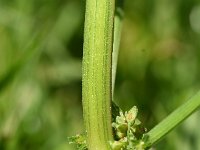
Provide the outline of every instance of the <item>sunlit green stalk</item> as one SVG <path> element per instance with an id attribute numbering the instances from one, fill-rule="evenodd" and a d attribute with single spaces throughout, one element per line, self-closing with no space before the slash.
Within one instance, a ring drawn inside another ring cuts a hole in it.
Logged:
<path id="1" fill-rule="evenodd" d="M 83 106 L 84 120 L 87 133 L 87 145 L 89 150 L 106 150 L 110 148 L 109 143 L 112 139 L 111 117 L 110 106 L 112 96 L 111 87 L 112 78 L 111 80 L 112 71 L 111 73 L 113 34 L 113 28 L 115 1 L 113 0 L 87 0 L 86 3 L 85 28 L 84 33 L 84 41 L 83 64 Z"/>
<path id="2" fill-rule="evenodd" d="M 168 117 L 161 122 L 151 130 L 147 133 L 144 139 L 146 138 L 147 140 L 146 144 L 145 142 L 145 147 L 150 147 L 154 144 L 156 143 L 169 132 L 173 129 L 190 115 L 196 110 L 200 107 L 200 93 L 199 91 L 196 95 L 191 98 L 186 102 L 169 115 Z"/>

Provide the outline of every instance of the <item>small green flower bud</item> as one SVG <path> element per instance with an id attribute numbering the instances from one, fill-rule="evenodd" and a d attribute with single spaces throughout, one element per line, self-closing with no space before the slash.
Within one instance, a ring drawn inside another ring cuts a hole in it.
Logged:
<path id="1" fill-rule="evenodd" d="M 132 108 L 127 112 L 125 114 L 126 119 L 128 123 L 133 124 L 134 123 L 137 116 L 138 110 L 136 106 L 135 106 Z"/>
<path id="2" fill-rule="evenodd" d="M 127 123 L 123 123 L 123 124 L 118 125 L 117 130 L 121 132 L 122 133 L 127 133 L 128 127 Z"/>
<path id="3" fill-rule="evenodd" d="M 120 131 L 116 132 L 116 135 L 118 139 L 124 138 L 127 134 L 126 133 L 118 132 Z"/>
<path id="4" fill-rule="evenodd" d="M 117 116 L 116 119 L 116 123 L 118 124 L 122 124 L 126 122 L 126 119 L 124 115 L 123 116 L 123 112 L 120 111 L 120 116 Z"/>
<path id="5" fill-rule="evenodd" d="M 125 149 L 124 144 L 125 143 L 118 141 L 113 141 L 115 142 L 111 143 L 111 146 L 112 150 L 125 150 L 124 147 Z"/>

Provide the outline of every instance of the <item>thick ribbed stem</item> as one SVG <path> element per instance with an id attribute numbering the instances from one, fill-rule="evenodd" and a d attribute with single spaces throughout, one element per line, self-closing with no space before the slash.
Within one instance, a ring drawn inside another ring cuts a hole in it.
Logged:
<path id="1" fill-rule="evenodd" d="M 112 139 L 111 117 L 111 113 L 110 106 L 112 96 L 111 87 L 112 78 L 111 80 L 112 71 L 111 73 L 112 63 L 112 56 L 113 34 L 113 28 L 115 1 L 113 0 L 87 0 L 86 3 L 85 29 L 84 34 L 84 41 L 83 64 L 83 109 L 85 125 L 87 133 L 87 145 L 89 150 L 106 150 L 110 149 L 109 143 Z"/>

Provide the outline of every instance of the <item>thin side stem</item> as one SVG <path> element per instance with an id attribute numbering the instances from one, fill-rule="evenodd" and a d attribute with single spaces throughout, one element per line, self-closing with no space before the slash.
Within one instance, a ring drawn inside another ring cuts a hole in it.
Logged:
<path id="1" fill-rule="evenodd" d="M 148 132 L 144 138 L 145 139 L 147 139 L 145 146 L 146 148 L 151 146 L 156 143 L 169 132 L 173 129 L 179 124 L 183 121 L 196 110 L 200 107 L 200 93 L 199 91 L 196 95 L 191 98 L 186 102 L 178 108 L 173 112 L 165 119 L 151 130 Z"/>
<path id="2" fill-rule="evenodd" d="M 84 40 L 83 63 L 83 85 L 82 89 L 83 93 L 83 108 L 84 120 L 87 133 L 87 145 L 89 150 L 109 150 L 110 148 L 109 143 L 112 139 L 111 116 L 111 112 L 110 107 L 112 96 L 112 88 L 111 90 L 112 81 L 111 77 L 112 73 L 111 70 L 112 66 L 112 54 L 113 32 L 114 11 L 115 5 L 115 0 L 87 0 L 86 3 L 85 28 L 84 33 Z"/>

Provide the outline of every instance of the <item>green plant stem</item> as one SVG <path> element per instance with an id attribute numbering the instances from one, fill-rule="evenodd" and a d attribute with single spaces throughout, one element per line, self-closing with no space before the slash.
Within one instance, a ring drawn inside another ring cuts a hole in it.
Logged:
<path id="1" fill-rule="evenodd" d="M 145 148 L 150 147 L 157 142 L 169 132 L 184 120 L 196 110 L 200 107 L 200 92 L 199 92 L 191 98 L 181 106 L 178 108 L 173 112 L 165 119 L 151 130 L 145 135 L 144 139 L 148 139 L 147 140 L 145 144 Z"/>
<path id="2" fill-rule="evenodd" d="M 112 54 L 113 32 L 114 11 L 115 5 L 115 0 L 87 0 L 86 3 L 85 28 L 84 33 L 84 40 L 83 63 L 83 85 L 82 89 L 83 93 L 83 113 L 84 119 L 87 135 L 87 145 L 89 150 L 105 150 L 110 149 L 109 143 L 112 139 L 111 117 L 111 113 L 110 106 L 112 95 L 111 86 L 112 82 L 111 78 L 112 72 L 111 73 L 112 63 Z"/>
<path id="3" fill-rule="evenodd" d="M 113 44 L 112 61 L 112 94 L 114 94 L 115 81 L 116 77 L 117 64 L 118 58 L 119 49 L 121 36 L 122 25 L 123 11 L 122 9 L 123 5 L 122 3 L 118 4 L 118 1 L 117 1 L 115 13 L 114 24 L 114 39 Z"/>

